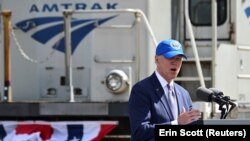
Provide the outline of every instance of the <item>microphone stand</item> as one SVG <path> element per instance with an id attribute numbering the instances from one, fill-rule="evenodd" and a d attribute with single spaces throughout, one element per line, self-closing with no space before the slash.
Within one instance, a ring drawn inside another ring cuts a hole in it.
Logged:
<path id="1" fill-rule="evenodd" d="M 227 102 L 224 102 L 220 103 L 219 110 L 221 110 L 221 115 L 220 119 L 226 119 L 226 118 L 231 111 L 236 107 L 236 104 L 230 100 L 230 97 L 226 96 L 221 98 L 225 101 Z M 226 104 L 226 108 L 222 107 Z M 229 110 L 229 106 L 230 104 L 230 108 Z"/>
<path id="2" fill-rule="evenodd" d="M 220 119 L 225 119 L 226 111 L 225 113 L 226 109 L 226 108 L 223 107 L 224 103 L 222 104 L 220 104 L 219 109 L 220 111 L 221 109 L 221 114 Z"/>
<path id="3" fill-rule="evenodd" d="M 236 107 L 236 104 L 231 101 L 230 99 L 228 102 L 231 106 L 229 110 L 225 115 L 225 119 L 229 113 Z"/>

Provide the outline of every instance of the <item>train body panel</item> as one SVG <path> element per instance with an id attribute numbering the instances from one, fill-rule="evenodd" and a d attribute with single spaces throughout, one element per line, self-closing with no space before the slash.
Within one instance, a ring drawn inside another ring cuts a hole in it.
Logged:
<path id="1" fill-rule="evenodd" d="M 155 69 L 154 59 L 155 47 L 158 41 L 169 38 L 177 39 L 182 43 L 188 59 L 183 61 L 182 70 L 175 81 L 188 89 L 196 107 L 204 112 L 204 119 L 213 118 L 211 112 L 217 114 L 221 111 L 214 111 L 214 103 L 202 102 L 196 97 L 196 89 L 204 83 L 207 88 L 213 87 L 223 91 L 224 95 L 229 96 L 237 102 L 239 113 L 248 118 L 248 107 L 250 100 L 249 88 L 250 72 L 249 56 L 250 44 L 249 36 L 250 32 L 250 1 L 221 0 L 216 2 L 208 0 L 193 0 L 185 1 L 181 0 L 151 1 L 139 0 L 135 1 L 131 0 L 104 0 L 86 1 L 74 0 L 70 1 L 64 0 L 53 1 L 49 0 L 24 0 L 20 1 L 10 0 L 0 0 L 2 12 L 7 9 L 11 11 L 10 30 L 10 66 L 5 62 L 6 58 L 4 51 L 6 47 L 3 26 L 5 20 L 1 19 L 2 30 L 0 30 L 2 48 L 0 52 L 0 62 L 1 68 L 11 67 L 11 71 L 7 73 L 5 68 L 0 75 L 0 86 L 1 98 L 0 115 L 1 119 L 10 118 L 18 118 L 16 110 L 7 110 L 14 107 L 23 112 L 19 118 L 35 119 L 50 117 L 67 119 L 71 116 L 72 120 L 81 118 L 89 120 L 94 119 L 116 119 L 128 122 L 127 104 L 132 86 L 138 81 L 152 74 Z M 6 95 L 6 84 L 10 84 L 11 92 Z M 6 96 L 10 96 L 11 102 L 6 101 Z M 63 107 L 63 110 L 56 111 L 57 107 Z M 212 8 L 215 4 L 219 7 L 215 9 Z M 214 21 L 219 26 L 212 26 Z M 71 25 L 66 26 L 67 19 Z M 196 49 L 199 57 L 197 62 Z M 241 107 L 247 108 L 242 112 Z M 124 128 L 118 126 L 118 130 Z M 214 13 L 217 9 L 218 15 Z"/>

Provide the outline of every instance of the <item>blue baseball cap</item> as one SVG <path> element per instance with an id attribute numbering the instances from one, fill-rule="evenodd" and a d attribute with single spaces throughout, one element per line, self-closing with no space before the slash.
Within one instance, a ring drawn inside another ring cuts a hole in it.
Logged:
<path id="1" fill-rule="evenodd" d="M 182 46 L 177 40 L 169 39 L 165 40 L 164 40 L 159 43 L 156 49 L 156 55 L 158 56 L 162 55 L 166 58 L 169 59 L 174 57 L 178 55 L 180 55 L 186 59 L 187 59 L 187 58 L 183 51 Z"/>

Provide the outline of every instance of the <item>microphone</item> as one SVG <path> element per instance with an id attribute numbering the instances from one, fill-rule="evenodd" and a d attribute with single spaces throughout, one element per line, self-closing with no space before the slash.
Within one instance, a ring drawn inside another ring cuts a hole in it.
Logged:
<path id="1" fill-rule="evenodd" d="M 220 91 L 214 88 L 210 88 L 208 89 L 203 87 L 199 87 L 196 92 L 197 97 L 203 101 L 207 102 L 211 102 L 213 101 L 219 104 L 220 105 L 219 109 L 221 110 L 221 119 L 225 119 L 230 112 L 236 107 L 236 104 L 231 101 L 229 96 L 224 96 L 223 92 Z M 229 110 L 228 111 L 229 105 L 229 104 L 231 105 Z M 222 106 L 225 104 L 226 106 L 226 108 Z"/>
<path id="2" fill-rule="evenodd" d="M 214 94 L 219 96 L 224 100 L 232 104 L 232 101 L 235 101 L 233 100 L 231 100 L 229 96 L 224 96 L 223 92 L 215 88 L 209 88 Z M 234 102 L 233 104 L 235 104 Z"/>
<path id="3" fill-rule="evenodd" d="M 214 94 L 222 96 L 224 95 L 223 92 L 215 88 L 209 88 Z"/>
<path id="4" fill-rule="evenodd" d="M 213 101 L 219 104 L 224 104 L 228 102 L 224 100 L 223 100 L 221 96 L 217 94 L 216 94 L 211 90 L 203 87 L 199 87 L 196 92 L 197 97 L 203 101 L 207 102 L 211 102 Z"/>

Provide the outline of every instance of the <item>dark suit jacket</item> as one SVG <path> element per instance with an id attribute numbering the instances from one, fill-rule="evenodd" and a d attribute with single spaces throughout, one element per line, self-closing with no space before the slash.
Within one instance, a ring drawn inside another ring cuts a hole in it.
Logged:
<path id="1" fill-rule="evenodd" d="M 174 120 L 172 115 L 171 110 L 168 106 L 166 97 L 163 89 L 158 79 L 157 78 L 154 72 L 151 76 L 135 84 L 132 89 L 129 100 L 129 114 L 131 130 L 131 137 L 132 141 L 143 141 L 154 140 L 154 129 L 156 124 L 171 125 L 171 121 Z M 174 83 L 175 92 L 177 96 L 178 108 L 178 112 L 181 113 L 184 107 L 186 111 L 192 110 L 192 102 L 188 91 L 176 83 Z"/>

